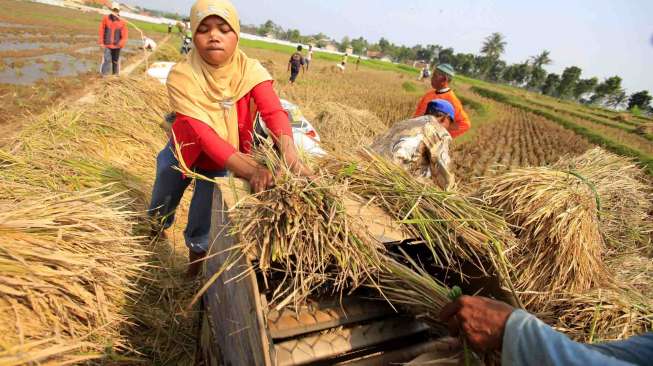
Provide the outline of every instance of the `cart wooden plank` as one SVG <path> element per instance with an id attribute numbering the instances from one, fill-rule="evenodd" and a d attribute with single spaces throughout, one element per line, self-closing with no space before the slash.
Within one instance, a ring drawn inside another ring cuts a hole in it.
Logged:
<path id="1" fill-rule="evenodd" d="M 220 349 L 223 364 L 234 366 L 249 366 L 254 365 L 271 366 L 270 344 L 265 331 L 265 324 L 259 296 L 259 291 L 255 275 L 250 271 L 251 265 L 245 256 L 241 256 L 234 266 L 229 269 L 216 279 L 204 296 L 205 310 L 211 328 L 213 338 Z M 209 255 L 212 256 L 207 261 L 206 280 L 219 271 L 230 255 L 231 251 L 227 250 L 235 245 L 237 239 L 229 234 L 230 221 L 228 211 L 220 189 L 214 189 Z M 240 276 L 247 271 L 250 272 L 245 276 Z"/>

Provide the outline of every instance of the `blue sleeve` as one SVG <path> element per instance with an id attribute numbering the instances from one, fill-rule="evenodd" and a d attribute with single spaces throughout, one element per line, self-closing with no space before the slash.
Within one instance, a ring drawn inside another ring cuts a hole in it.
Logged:
<path id="1" fill-rule="evenodd" d="M 603 343 L 593 344 L 587 346 L 602 353 L 631 363 L 637 365 L 649 365 L 653 364 L 653 331 L 642 335 L 631 337 L 625 340 Z"/>
<path id="2" fill-rule="evenodd" d="M 547 365 L 551 366 L 566 365 L 577 366 L 596 365 L 608 365 L 621 366 L 637 364 L 635 358 L 621 356 L 626 355 L 633 356 L 635 352 L 631 347 L 636 346 L 638 354 L 642 343 L 651 348 L 653 338 L 649 337 L 645 340 L 618 346 L 619 352 L 615 351 L 609 343 L 598 346 L 590 346 L 572 341 L 566 336 L 554 330 L 534 316 L 523 310 L 515 310 L 510 316 L 506 324 L 504 332 L 501 361 L 503 366 L 514 365 Z M 612 350 L 612 352 L 597 349 L 600 347 Z"/>

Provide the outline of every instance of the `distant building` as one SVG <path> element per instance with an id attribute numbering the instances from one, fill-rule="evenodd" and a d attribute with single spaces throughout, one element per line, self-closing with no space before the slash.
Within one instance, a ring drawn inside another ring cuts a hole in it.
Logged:
<path id="1" fill-rule="evenodd" d="M 323 48 L 328 51 L 338 52 L 338 47 L 332 42 L 328 42 Z"/>
<path id="2" fill-rule="evenodd" d="M 353 47 L 348 47 L 347 49 L 346 47 L 345 53 L 347 53 L 349 55 L 353 55 Z"/>
<path id="3" fill-rule="evenodd" d="M 380 59 L 384 57 L 384 54 L 380 51 L 372 51 L 368 50 L 366 53 L 366 56 L 371 59 Z"/>

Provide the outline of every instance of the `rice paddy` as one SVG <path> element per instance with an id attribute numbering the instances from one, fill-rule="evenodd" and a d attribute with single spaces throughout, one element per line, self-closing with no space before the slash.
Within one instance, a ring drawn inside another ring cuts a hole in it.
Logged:
<path id="1" fill-rule="evenodd" d="M 449 300 L 451 287 L 461 285 L 467 292 L 479 278 L 498 277 L 505 298 L 522 305 L 574 339 L 589 342 L 622 338 L 651 329 L 653 276 L 651 235 L 652 187 L 646 172 L 633 160 L 597 149 L 588 139 L 546 118 L 478 95 L 463 79 L 454 84 L 470 113 L 473 127 L 451 150 L 459 187 L 447 193 L 417 180 L 364 148 L 393 123 L 410 117 L 427 84 L 413 82 L 408 74 L 370 68 L 334 73 L 331 61 L 316 59 L 293 87 L 287 83 L 285 70 L 288 55 L 274 50 L 246 48 L 247 54 L 260 59 L 275 76 L 278 95 L 298 105 L 318 131 L 330 155 L 311 163 L 317 180 L 294 177 L 269 149 L 256 157 L 282 171 L 275 188 L 244 201 L 236 211 L 234 231 L 242 239 L 237 252 L 257 259 L 255 270 L 266 278 L 272 307 L 295 306 L 314 294 L 336 297 L 362 289 L 372 289 L 378 297 L 436 327 L 438 310 Z M 59 106 L 54 95 L 38 109 L 35 94 L 16 94 L 12 102 L 34 108 L 18 135 L 0 149 L 0 318 L 9 320 L 0 324 L 0 364 L 77 364 L 91 361 L 112 364 L 194 365 L 198 345 L 198 306 L 190 304 L 203 284 L 183 278 L 188 256 L 182 237 L 188 203 L 183 201 L 176 224 L 158 237 L 149 238 L 150 222 L 146 214 L 157 154 L 167 139 L 159 124 L 169 108 L 164 86 L 141 75 L 131 78 L 92 80 L 87 99 Z M 420 240 L 408 247 L 387 246 L 371 236 L 357 218 L 344 210 L 345 199 L 376 206 L 392 217 L 407 235 Z M 622 135 L 603 125 L 600 134 L 648 153 L 648 147 L 630 143 L 635 134 Z M 154 55 L 156 60 L 177 59 L 173 45 Z M 15 33 L 29 38 L 36 28 L 15 28 Z"/>

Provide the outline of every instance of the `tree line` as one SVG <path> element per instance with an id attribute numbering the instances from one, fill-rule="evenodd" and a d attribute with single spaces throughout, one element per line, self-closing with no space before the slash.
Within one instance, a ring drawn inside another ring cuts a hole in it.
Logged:
<path id="1" fill-rule="evenodd" d="M 364 37 L 352 38 L 346 36 L 339 42 L 331 39 L 322 33 L 311 35 L 302 35 L 298 29 L 285 29 L 269 20 L 260 26 L 242 25 L 244 31 L 264 36 L 270 35 L 278 39 L 324 47 L 329 43 L 334 44 L 342 53 L 351 48 L 354 54 L 364 55 L 366 51 L 377 51 L 399 63 L 409 63 L 415 61 L 422 61 L 435 65 L 443 63 L 451 64 L 458 73 L 468 76 L 498 83 L 504 83 L 558 98 L 572 100 L 585 104 L 597 105 L 615 108 L 625 107 L 635 113 L 647 112 L 653 113 L 651 102 L 653 97 L 645 90 L 628 95 L 622 87 L 622 78 L 615 75 L 600 81 L 597 77 L 582 78 L 582 69 L 577 66 L 569 66 L 560 74 L 547 72 L 543 67 L 553 62 L 549 51 L 545 50 L 520 63 L 510 64 L 501 59 L 507 45 L 505 36 L 497 32 L 491 34 L 483 40 L 479 54 L 455 52 L 453 48 L 435 44 L 408 46 L 395 44 L 384 38 L 375 43 L 368 42 Z"/>

